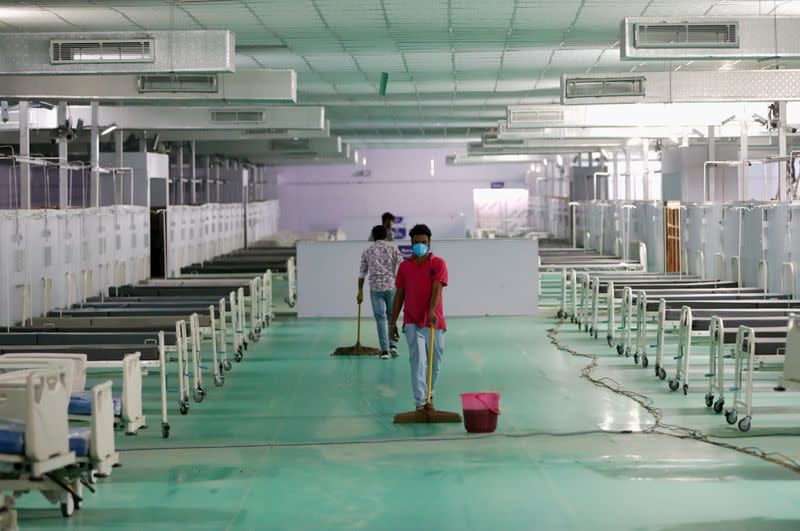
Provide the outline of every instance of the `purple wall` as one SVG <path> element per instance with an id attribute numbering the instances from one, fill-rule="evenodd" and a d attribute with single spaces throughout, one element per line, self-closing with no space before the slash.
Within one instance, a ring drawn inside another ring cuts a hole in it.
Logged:
<path id="1" fill-rule="evenodd" d="M 452 148 L 430 149 L 379 149 L 359 150 L 359 156 L 367 159 L 366 168 L 373 172 L 367 178 L 353 175 L 366 167 L 359 165 L 332 165 L 276 167 L 281 214 L 280 229 L 302 232 L 335 230 L 340 226 L 341 220 L 348 217 L 371 216 L 378 220 L 381 213 L 388 210 L 399 215 L 425 217 L 439 217 L 463 215 L 470 230 L 475 226 L 471 192 L 476 188 L 489 188 L 492 182 L 504 181 L 507 187 L 525 187 L 525 175 L 529 164 L 510 164 L 446 166 L 446 157 L 457 152 Z M 434 176 L 430 176 L 430 162 L 433 158 L 435 167 Z"/>

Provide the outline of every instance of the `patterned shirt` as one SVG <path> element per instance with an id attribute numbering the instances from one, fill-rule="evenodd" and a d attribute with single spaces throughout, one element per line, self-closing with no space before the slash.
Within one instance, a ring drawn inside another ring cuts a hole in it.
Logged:
<path id="1" fill-rule="evenodd" d="M 395 289 L 395 281 L 397 269 L 403 260 L 402 256 L 398 248 L 388 243 L 384 240 L 379 240 L 372 245 L 362 254 L 359 278 L 365 278 L 369 272 L 369 283 L 371 291 L 389 291 Z"/>

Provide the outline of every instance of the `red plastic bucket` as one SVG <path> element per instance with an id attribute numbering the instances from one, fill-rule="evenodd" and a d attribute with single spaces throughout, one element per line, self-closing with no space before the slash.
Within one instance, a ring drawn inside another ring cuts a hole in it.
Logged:
<path id="1" fill-rule="evenodd" d="M 500 394 L 496 393 L 462 393 L 461 395 L 465 429 L 471 433 L 490 433 L 495 431 L 497 426 L 497 418 L 500 414 L 499 405 Z"/>

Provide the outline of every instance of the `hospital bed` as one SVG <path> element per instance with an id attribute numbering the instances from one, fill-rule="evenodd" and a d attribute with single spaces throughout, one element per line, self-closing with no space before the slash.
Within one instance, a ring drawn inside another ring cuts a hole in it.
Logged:
<path id="1" fill-rule="evenodd" d="M 52 503 L 59 504 L 63 517 L 71 516 L 75 509 L 80 509 L 83 498 L 83 487 L 89 485 L 92 474 L 103 477 L 109 475 L 112 467 L 118 464 L 119 457 L 114 448 L 112 386 L 111 382 L 105 382 L 92 389 L 92 408 L 90 428 L 69 429 L 67 414 L 70 386 L 65 369 L 22 369 L 0 374 L 0 394 L 4 399 L 0 407 L 0 491 L 5 495 L 2 516 L 2 527 L 14 529 L 17 525 L 15 499 L 27 492 L 39 491 Z"/>

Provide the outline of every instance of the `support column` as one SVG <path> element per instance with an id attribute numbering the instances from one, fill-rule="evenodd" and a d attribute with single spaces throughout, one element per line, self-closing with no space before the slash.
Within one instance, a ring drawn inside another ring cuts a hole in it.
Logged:
<path id="1" fill-rule="evenodd" d="M 643 170 L 642 176 L 643 182 L 643 200 L 647 202 L 650 198 L 650 185 L 649 162 L 648 152 L 649 152 L 649 139 L 643 139 L 642 144 Z"/>
<path id="2" fill-rule="evenodd" d="M 190 162 L 191 184 L 190 196 L 190 200 L 192 205 L 197 205 L 197 191 L 196 158 L 196 145 L 195 141 L 191 141 L 190 146 L 191 155 Z"/>
<path id="3" fill-rule="evenodd" d="M 91 102 L 91 129 L 90 152 L 90 162 L 91 166 L 90 181 L 90 202 L 89 206 L 95 208 L 100 206 L 100 185 L 99 146 L 99 103 L 95 101 Z"/>
<path id="4" fill-rule="evenodd" d="M 220 174 L 220 170 L 221 164 L 218 160 L 215 169 L 216 174 L 215 187 L 215 202 L 220 204 L 220 193 L 221 187 Z"/>
<path id="5" fill-rule="evenodd" d="M 613 156 L 613 162 L 612 160 L 613 170 L 612 172 L 613 176 L 613 184 L 612 182 L 613 195 L 614 201 L 619 199 L 618 181 L 619 175 L 618 154 L 618 150 L 615 150 Z"/>
<path id="6" fill-rule="evenodd" d="M 205 203 L 212 203 L 211 192 L 211 171 L 210 158 L 207 154 L 204 158 L 205 172 L 204 193 L 203 195 Z"/>
<path id="7" fill-rule="evenodd" d="M 779 157 L 787 157 L 787 125 L 786 118 L 787 106 L 785 101 L 779 101 L 778 106 L 779 118 L 778 123 Z M 787 163 L 781 160 L 778 164 L 778 201 L 788 201 L 787 184 Z"/>
<path id="8" fill-rule="evenodd" d="M 63 210 L 68 208 L 70 195 L 67 164 L 68 166 L 68 142 L 65 136 L 61 136 L 58 141 L 59 161 L 59 189 L 58 208 Z M 66 102 L 59 102 L 57 110 L 57 117 L 58 125 L 62 126 L 66 123 L 67 117 L 67 106 Z"/>
<path id="9" fill-rule="evenodd" d="M 115 174 L 114 178 L 115 188 L 115 204 L 125 204 L 125 182 L 126 172 L 119 170 L 124 167 L 123 145 L 124 133 L 120 128 L 114 132 L 115 152 L 115 165 L 118 170 Z M 117 176 L 119 176 L 119 186 L 117 189 Z M 129 175 L 131 180 L 133 180 L 133 175 Z M 133 199 L 131 196 L 130 200 L 132 204 Z"/>
<path id="10" fill-rule="evenodd" d="M 716 165 L 709 165 L 707 178 L 708 180 L 707 187 L 708 185 L 708 201 L 716 201 L 715 193 L 716 185 Z M 716 145 L 715 126 L 708 126 L 708 135 L 707 154 L 708 160 L 716 160 Z M 703 194 L 706 195 L 706 190 L 703 190 Z"/>
<path id="11" fill-rule="evenodd" d="M 630 148 L 625 150 L 626 169 L 625 174 L 625 197 L 623 198 L 627 201 L 630 201 L 632 196 L 631 181 L 631 157 Z"/>
<path id="12" fill-rule="evenodd" d="M 177 168 L 176 193 L 176 200 L 177 204 L 182 205 L 184 204 L 184 176 L 183 153 L 184 151 L 183 144 L 180 144 L 177 151 L 177 158 L 176 162 Z"/>
<path id="13" fill-rule="evenodd" d="M 30 153 L 29 114 L 29 101 L 19 101 L 19 156 L 29 161 Z M 19 208 L 27 210 L 31 208 L 31 177 L 30 162 L 20 162 L 19 201 Z"/>
<path id="14" fill-rule="evenodd" d="M 749 158 L 749 139 L 747 129 L 747 124 L 744 120 L 741 122 L 740 143 L 740 162 L 741 160 L 739 175 L 739 200 L 746 201 L 749 197 L 748 166 L 745 160 Z"/>

